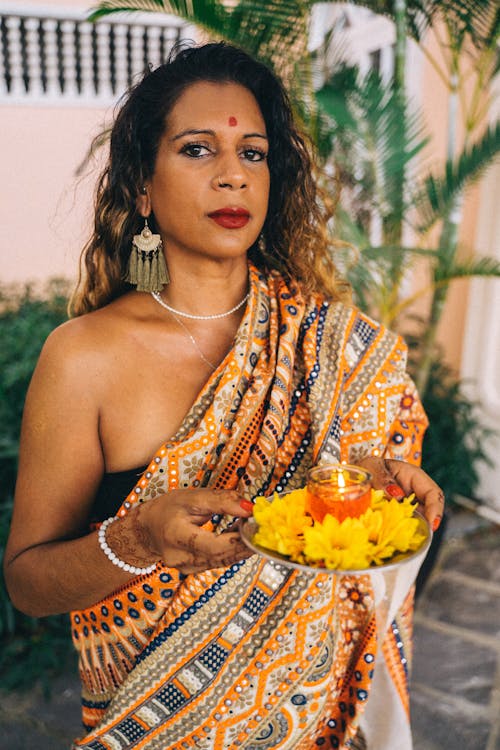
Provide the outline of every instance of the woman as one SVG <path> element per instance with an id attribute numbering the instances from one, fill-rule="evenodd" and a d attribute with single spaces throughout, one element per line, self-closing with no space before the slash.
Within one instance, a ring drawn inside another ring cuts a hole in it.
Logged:
<path id="1" fill-rule="evenodd" d="M 308 149 L 295 129 L 284 88 L 266 68 L 232 47 L 218 44 L 183 50 L 133 88 L 122 106 L 112 132 L 109 162 L 98 186 L 94 234 L 84 252 L 86 273 L 73 300 L 74 318 L 48 337 L 26 400 L 15 508 L 4 570 L 14 604 L 34 617 L 72 610 L 73 637 L 80 656 L 84 723 L 89 733 L 74 746 L 96 749 L 190 747 L 307 748 L 329 742 L 332 747 L 360 746 L 371 731 L 358 723 L 369 692 L 375 652 L 372 593 L 366 580 L 297 574 L 251 555 L 231 525 L 236 517 L 249 517 L 254 496 L 304 485 L 308 468 L 320 460 L 347 460 L 369 467 L 376 485 L 399 497 L 414 490 L 431 524 L 439 523 L 444 499 L 435 483 L 417 467 L 426 419 L 405 369 L 405 347 L 400 340 L 343 302 L 325 241 L 325 220 L 317 201 Z M 400 621 L 398 634 L 377 658 L 390 662 L 394 693 L 386 702 L 390 725 L 406 724 L 406 642 Z"/>

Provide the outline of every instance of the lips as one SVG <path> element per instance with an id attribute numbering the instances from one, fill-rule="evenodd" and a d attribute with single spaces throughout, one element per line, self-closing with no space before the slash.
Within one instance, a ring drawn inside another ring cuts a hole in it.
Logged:
<path id="1" fill-rule="evenodd" d="M 238 207 L 226 207 L 207 214 L 208 216 L 218 224 L 224 228 L 233 229 L 241 228 L 247 224 L 250 218 L 250 213 L 245 209 Z"/>

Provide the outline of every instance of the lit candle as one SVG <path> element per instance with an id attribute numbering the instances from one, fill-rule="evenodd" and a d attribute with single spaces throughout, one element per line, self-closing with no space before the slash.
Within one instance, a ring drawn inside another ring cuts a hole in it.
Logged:
<path id="1" fill-rule="evenodd" d="M 346 517 L 358 517 L 367 510 L 370 505 L 371 495 L 370 474 L 362 468 L 350 465 L 334 464 L 324 464 L 313 468 L 309 471 L 307 484 L 306 511 L 317 521 L 322 521 L 327 512 L 342 522 Z"/>

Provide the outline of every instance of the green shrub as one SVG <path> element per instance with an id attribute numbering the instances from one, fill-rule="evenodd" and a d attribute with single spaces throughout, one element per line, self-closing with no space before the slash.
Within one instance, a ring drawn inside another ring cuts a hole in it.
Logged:
<path id="1" fill-rule="evenodd" d="M 37 293 L 32 286 L 0 288 L 0 479 L 3 492 L 0 498 L 0 563 L 2 562 L 11 518 L 17 464 L 19 433 L 26 392 L 42 346 L 48 334 L 67 318 L 66 309 L 69 286 L 65 280 L 52 280 L 43 294 Z M 51 677 L 75 661 L 69 634 L 69 623 L 67 615 L 38 619 L 29 617 L 16 610 L 10 602 L 2 575 L 0 582 L 0 669 L 2 688 L 7 689 L 28 687 L 39 681 L 48 692 Z"/>
<path id="2" fill-rule="evenodd" d="M 66 308 L 67 304 L 68 282 L 56 279 L 51 281 L 42 295 L 36 293 L 30 284 L 19 289 L 15 287 L 0 287 L 0 338 L 2 343 L 0 349 L 0 476 L 3 488 L 10 493 L 14 487 L 17 464 L 19 431 L 26 392 L 43 343 L 50 332 L 58 325 L 67 319 Z"/>

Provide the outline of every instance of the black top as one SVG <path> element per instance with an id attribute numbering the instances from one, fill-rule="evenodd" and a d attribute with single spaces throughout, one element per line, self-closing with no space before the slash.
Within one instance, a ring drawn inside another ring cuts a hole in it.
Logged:
<path id="1" fill-rule="evenodd" d="M 145 470 L 146 466 L 124 471 L 104 474 L 100 485 L 97 491 L 91 513 L 91 520 L 94 522 L 100 522 L 116 514 L 121 505 Z"/>

